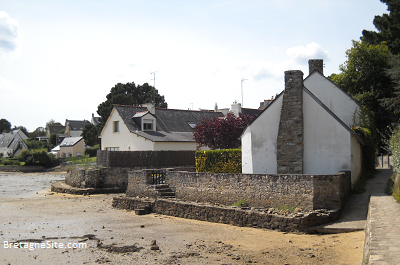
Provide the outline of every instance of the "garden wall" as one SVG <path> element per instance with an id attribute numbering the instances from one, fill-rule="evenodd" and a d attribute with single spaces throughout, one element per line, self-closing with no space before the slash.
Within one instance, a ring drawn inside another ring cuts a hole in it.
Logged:
<path id="1" fill-rule="evenodd" d="M 341 209 L 350 191 L 351 185 L 351 179 L 350 172 L 341 172 L 336 174 L 324 175 L 304 175 L 300 174 L 296 175 L 276 174 L 272 175 L 254 174 L 199 173 L 166 171 L 165 182 L 175 193 L 176 198 L 181 200 L 188 201 L 206 202 L 216 204 L 227 205 L 231 205 L 241 200 L 246 201 L 251 207 L 262 207 L 267 208 L 281 206 L 291 206 L 303 208 L 304 210 L 319 209 Z M 130 171 L 128 174 L 128 185 L 126 193 L 127 197 L 137 197 L 135 196 L 156 198 L 158 196 L 157 192 L 151 184 L 151 178 L 152 170 L 144 170 L 140 171 Z"/>
<path id="2" fill-rule="evenodd" d="M 307 232 L 307 228 L 319 225 L 337 220 L 340 215 L 340 210 L 318 210 L 306 213 L 279 214 L 270 210 L 256 209 L 245 209 L 238 207 L 225 207 L 213 205 L 209 205 L 193 202 L 185 202 L 173 200 L 160 199 L 152 200 L 146 200 L 138 198 L 120 197 L 115 197 L 113 200 L 113 207 L 121 209 L 129 209 L 133 210 L 142 209 L 147 213 L 154 212 L 154 213 L 196 220 L 227 224 L 244 227 L 250 227 L 268 229 L 275 229 L 280 231 L 295 232 Z"/>
<path id="3" fill-rule="evenodd" d="M 124 190 L 126 189 L 128 182 L 128 168 L 77 168 L 73 167 L 65 176 L 65 183 L 73 187 L 80 188 L 120 188 Z"/>
<path id="4" fill-rule="evenodd" d="M 132 168 L 136 167 L 149 168 L 157 168 L 183 166 L 195 166 L 195 151 L 117 151 L 97 150 L 97 165 L 107 167 L 128 167 Z"/>

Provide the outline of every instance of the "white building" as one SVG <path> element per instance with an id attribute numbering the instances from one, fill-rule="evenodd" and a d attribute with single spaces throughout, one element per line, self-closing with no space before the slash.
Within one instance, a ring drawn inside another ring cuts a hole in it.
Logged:
<path id="1" fill-rule="evenodd" d="M 359 136 L 350 129 L 357 121 L 357 114 L 362 107 L 350 96 L 323 75 L 323 60 L 309 60 L 310 73 L 308 77 L 303 80 L 303 75 L 301 71 L 285 71 L 285 89 L 247 128 L 242 135 L 242 173 L 248 173 L 289 174 L 293 173 L 308 174 L 330 174 L 342 171 L 351 171 L 352 183 L 358 180 L 361 174 L 361 147 L 363 143 Z M 294 92 L 299 94 L 298 99 L 293 99 Z M 296 78 L 301 81 L 294 84 Z"/>
<path id="2" fill-rule="evenodd" d="M 146 104 L 142 107 L 134 106 L 124 106 L 116 105 L 114 106 L 100 135 L 102 150 L 119 151 L 146 151 L 169 150 L 197 150 L 197 145 L 194 140 L 193 132 L 196 125 L 200 124 L 202 120 L 216 118 L 225 116 L 221 112 L 165 109 L 161 109 L 155 108 L 153 104 Z"/>

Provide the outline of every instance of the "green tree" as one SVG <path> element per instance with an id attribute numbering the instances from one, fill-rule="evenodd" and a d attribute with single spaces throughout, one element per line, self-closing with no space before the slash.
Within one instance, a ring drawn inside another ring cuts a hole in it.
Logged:
<path id="1" fill-rule="evenodd" d="M 49 144 L 53 146 L 56 146 L 57 145 L 56 140 L 56 134 L 54 133 L 52 133 L 49 138 L 48 141 Z"/>
<path id="2" fill-rule="evenodd" d="M 31 132 L 29 135 L 30 138 L 35 138 L 39 136 L 46 136 L 46 132 L 45 128 L 41 127 L 38 127 L 34 130 L 36 131 Z"/>
<path id="3" fill-rule="evenodd" d="M 388 7 L 387 9 L 390 13 L 385 13 L 381 16 L 378 15 L 374 17 L 373 23 L 378 31 L 379 32 L 373 31 L 363 30 L 361 39 L 365 41 L 370 44 L 377 45 L 383 42 L 387 44 L 393 54 L 400 54 L 400 0 L 381 0 L 381 2 L 386 4 Z"/>
<path id="4" fill-rule="evenodd" d="M 98 105 L 97 113 L 100 115 L 100 119 L 101 129 L 106 121 L 113 107 L 113 104 L 138 106 L 142 104 L 152 102 L 153 100 L 153 87 L 145 83 L 142 85 L 138 85 L 136 86 L 134 82 L 126 83 L 127 84 L 118 83 L 111 89 L 110 93 L 106 96 L 107 100 Z M 158 90 L 155 90 L 155 103 L 156 107 L 167 108 L 167 103 L 165 102 L 165 98 L 158 93 Z"/>
<path id="5" fill-rule="evenodd" d="M 372 45 L 362 41 L 353 41 L 353 47 L 346 51 L 347 60 L 339 68 L 341 73 L 332 75 L 327 77 L 357 100 L 373 114 L 375 125 L 379 132 L 384 133 L 388 125 L 395 121 L 395 115 L 382 104 L 382 99 L 386 98 L 390 98 L 394 96 L 394 89 L 395 85 L 387 71 L 391 67 L 389 60 L 391 54 L 388 48 L 384 43 Z"/>
<path id="6" fill-rule="evenodd" d="M 29 137 L 29 133 L 27 129 L 25 127 L 21 126 L 14 126 L 13 130 L 21 130 L 25 135 Z"/>
<path id="7" fill-rule="evenodd" d="M 90 124 L 86 124 L 82 132 L 82 136 L 84 140 L 86 145 L 94 147 L 92 146 L 94 146 L 101 143 L 100 137 L 99 139 L 98 137 L 100 133 L 99 128 L 99 127 L 92 125 L 94 124 L 88 123 Z"/>
<path id="8" fill-rule="evenodd" d="M 53 119 L 51 119 L 46 123 L 45 128 L 48 128 L 50 126 L 64 126 L 59 122 L 55 122 L 55 120 Z"/>
<path id="9" fill-rule="evenodd" d="M 394 94 L 392 97 L 384 98 L 381 101 L 382 105 L 392 112 L 395 118 L 395 121 L 399 122 L 400 116 L 400 56 L 396 55 L 392 55 L 389 62 L 391 68 L 386 71 L 394 83 Z"/>
<path id="10" fill-rule="evenodd" d="M 8 120 L 4 119 L 0 119 L 0 133 L 7 133 L 9 132 L 11 128 L 11 124 Z"/>

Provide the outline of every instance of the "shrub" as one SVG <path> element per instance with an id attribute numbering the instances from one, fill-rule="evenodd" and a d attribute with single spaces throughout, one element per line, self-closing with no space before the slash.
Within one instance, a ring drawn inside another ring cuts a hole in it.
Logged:
<path id="1" fill-rule="evenodd" d="M 25 149 L 19 154 L 18 159 L 21 162 L 25 162 L 25 165 L 40 165 L 46 167 L 50 167 L 54 165 L 58 164 L 58 160 L 56 159 L 54 155 L 50 154 L 49 155 L 45 149 L 36 149 L 32 150 L 28 149 Z"/>
<path id="2" fill-rule="evenodd" d="M 364 142 L 364 144 L 362 147 L 362 176 L 367 179 L 373 177 L 375 172 L 376 152 L 376 139 L 369 129 L 361 127 L 353 127 L 352 130 L 358 134 Z"/>
<path id="3" fill-rule="evenodd" d="M 199 172 L 229 173 L 241 173 L 242 166 L 241 159 L 241 149 L 228 149 L 226 150 L 219 150 L 201 151 L 197 151 L 195 155 L 196 161 L 196 171 Z"/>
<path id="4" fill-rule="evenodd" d="M 7 166 L 5 165 L 11 165 L 11 161 L 9 160 L 3 160 L 3 165 Z"/>
<path id="5" fill-rule="evenodd" d="M 90 157 L 97 157 L 97 150 L 101 149 L 100 148 L 100 145 L 96 145 L 92 147 L 90 147 L 85 149 L 84 154 L 89 156 Z"/>

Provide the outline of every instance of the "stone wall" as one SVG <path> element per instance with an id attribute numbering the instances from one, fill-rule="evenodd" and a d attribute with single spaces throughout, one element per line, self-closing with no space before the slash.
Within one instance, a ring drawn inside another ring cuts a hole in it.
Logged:
<path id="1" fill-rule="evenodd" d="M 1 166 L 0 168 L 0 172 L 21 172 L 25 173 L 32 172 L 41 172 L 45 171 L 45 168 L 42 166 Z"/>
<path id="2" fill-rule="evenodd" d="M 283 98 L 280 119 L 277 141 L 277 174 L 303 174 L 303 73 L 297 69 L 292 71 L 285 71 L 285 89 L 283 94 Z"/>
<path id="3" fill-rule="evenodd" d="M 328 175 L 289 175 L 239 174 L 209 173 L 199 173 L 166 171 L 166 183 L 175 193 L 176 198 L 181 200 L 203 202 L 225 205 L 231 205 L 241 200 L 246 201 L 251 207 L 263 207 L 265 208 L 281 206 L 292 206 L 302 208 L 306 210 L 315 209 L 341 209 L 350 190 L 350 172 L 344 172 Z M 133 171 L 129 172 L 128 181 L 128 185 L 126 193 L 127 197 L 146 197 L 155 198 L 158 196 L 150 180 L 151 174 L 151 170 L 144 170 L 142 171 Z"/>
<path id="4" fill-rule="evenodd" d="M 73 187 L 80 188 L 120 188 L 125 190 L 128 184 L 128 168 L 77 168 L 73 167 L 65 176 L 65 183 Z"/>
<path id="5" fill-rule="evenodd" d="M 341 213 L 337 210 L 332 211 L 320 210 L 304 213 L 279 214 L 271 210 L 248 208 L 246 209 L 238 207 L 223 207 L 214 205 L 210 205 L 192 202 L 186 202 L 162 199 L 151 200 L 145 200 L 138 198 L 117 197 L 113 199 L 113 207 L 121 209 L 129 209 L 133 210 L 140 209 L 149 210 L 155 213 L 183 218 L 227 224 L 244 227 L 250 227 L 268 229 L 275 229 L 280 231 L 297 232 L 306 232 L 308 227 L 315 226 L 333 221 L 338 219 Z"/>
<path id="6" fill-rule="evenodd" d="M 163 168 L 168 167 L 189 166 L 195 166 L 195 151 L 117 151 L 97 150 L 97 165 L 107 167 L 128 167 L 133 168 L 137 167 L 146 168 Z"/>

